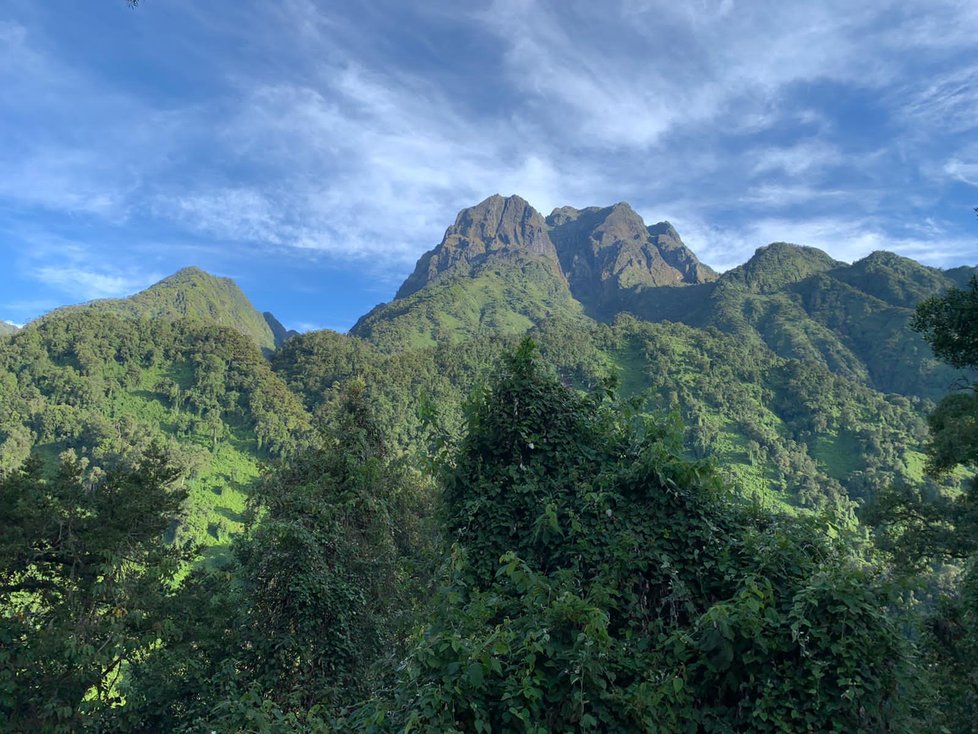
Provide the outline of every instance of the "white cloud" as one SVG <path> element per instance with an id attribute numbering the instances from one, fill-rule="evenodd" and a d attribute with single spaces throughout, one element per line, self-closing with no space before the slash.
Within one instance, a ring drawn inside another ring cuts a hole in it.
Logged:
<path id="1" fill-rule="evenodd" d="M 50 265 L 34 268 L 30 273 L 31 277 L 47 286 L 55 288 L 83 300 L 127 296 L 152 284 L 162 277 L 158 274 L 147 275 L 131 272 L 122 272 L 112 269 L 98 270 L 75 266 Z"/>
<path id="2" fill-rule="evenodd" d="M 751 173 L 755 175 L 779 172 L 794 177 L 837 165 L 845 159 L 837 146 L 820 141 L 805 141 L 791 146 L 779 146 L 762 149 L 753 155 L 754 163 Z"/>
<path id="3" fill-rule="evenodd" d="M 952 178 L 965 183 L 969 185 L 978 187 L 978 161 L 963 161 L 956 158 L 952 158 L 946 162 L 943 168 L 944 173 Z"/>
<path id="4" fill-rule="evenodd" d="M 709 265 L 722 271 L 743 263 L 760 247 L 778 241 L 815 247 L 842 261 L 852 262 L 879 250 L 887 250 L 936 267 L 948 267 L 974 259 L 976 238 L 947 236 L 944 229 L 932 222 L 914 235 L 894 236 L 872 220 L 827 217 L 790 219 L 774 217 L 760 219 L 741 227 L 719 227 L 705 222 L 694 215 L 673 220 L 685 242 Z"/>
<path id="5" fill-rule="evenodd" d="M 392 281 L 439 238 L 458 210 L 494 193 L 519 193 L 545 213 L 555 206 L 606 204 L 624 199 L 675 223 L 706 262 L 723 266 L 739 262 L 767 239 L 799 239 L 843 257 L 870 247 L 932 248 L 935 258 L 970 252 L 948 234 L 901 239 L 879 211 L 887 195 L 923 168 L 975 186 L 978 165 L 967 152 L 951 155 L 942 136 L 966 133 L 978 121 L 977 63 L 969 49 L 978 33 L 978 12 L 972 3 L 944 1 L 854 4 L 837 0 L 820 3 L 636 0 L 595 4 L 581 0 L 494 0 L 478 13 L 445 1 L 413 10 L 485 44 L 442 51 L 434 40 L 419 44 L 439 62 L 425 71 L 397 45 L 400 36 L 380 37 L 370 19 L 386 8 L 355 5 L 327 9 L 308 0 L 246 3 L 230 17 L 206 4 L 183 2 L 175 7 L 214 43 L 193 50 L 208 96 L 142 94 L 70 62 L 23 23 L 0 22 L 0 79 L 8 104 L 0 121 L 0 205 L 17 210 L 35 208 L 137 229 L 146 224 L 189 235 L 201 246 L 243 245 L 351 262 Z M 877 141 L 887 156 L 854 151 L 832 105 L 803 91 L 825 80 L 863 95 L 894 121 L 893 137 Z M 117 295 L 147 279 L 140 272 L 93 266 L 94 259 L 69 259 L 57 265 L 31 263 L 36 278 L 86 297 Z M 449 55 L 481 54 L 477 77 L 453 81 Z M 909 191 L 931 206 L 937 192 Z M 925 82 L 911 67 L 927 62 Z"/>

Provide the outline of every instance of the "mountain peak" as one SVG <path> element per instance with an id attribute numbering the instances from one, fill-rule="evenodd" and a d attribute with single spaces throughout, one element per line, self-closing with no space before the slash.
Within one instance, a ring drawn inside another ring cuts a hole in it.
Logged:
<path id="1" fill-rule="evenodd" d="M 700 263 L 696 257 L 682 242 L 674 228 L 666 222 L 647 227 L 641 216 L 625 201 L 606 207 L 590 207 L 582 210 L 566 207 L 555 209 L 547 220 L 550 236 L 556 246 L 562 268 L 575 296 L 593 312 L 608 315 L 620 309 L 623 292 L 636 292 L 651 287 L 696 284 L 715 280 L 717 276 L 711 269 Z"/>
<path id="2" fill-rule="evenodd" d="M 667 237 L 671 239 L 679 240 L 680 238 L 678 232 L 670 222 L 666 221 L 661 221 L 648 227 L 649 232 L 652 236 Z"/>
<path id="3" fill-rule="evenodd" d="M 165 319 L 193 318 L 233 329 L 250 337 L 262 348 L 270 350 L 277 346 L 277 339 L 266 319 L 254 307 L 235 282 L 230 278 L 214 276 L 197 267 L 191 266 L 182 269 L 144 290 L 126 298 L 97 300 L 80 306 L 67 307 L 71 310 L 84 309 L 99 310 L 134 318 Z"/>
<path id="4" fill-rule="evenodd" d="M 817 248 L 783 242 L 775 242 L 757 249 L 752 257 L 745 263 L 727 272 L 720 278 L 721 282 L 737 283 L 757 293 L 769 293 L 818 273 L 830 271 L 845 265 Z"/>
<path id="5" fill-rule="evenodd" d="M 837 278 L 889 304 L 911 309 L 923 299 L 952 285 L 953 281 L 941 270 L 923 265 L 909 258 L 887 251 L 876 251 L 833 274 Z"/>
<path id="6" fill-rule="evenodd" d="M 414 272 L 407 279 L 396 294 L 395 298 L 403 298 L 419 290 L 448 270 L 459 264 L 477 266 L 493 255 L 511 256 L 526 255 L 541 257 L 552 262 L 556 274 L 560 274 L 556 251 L 548 235 L 545 220 L 527 201 L 516 195 L 504 197 L 496 193 L 476 205 L 462 210 L 452 226 L 448 228 L 440 244 L 424 255 L 418 262 Z"/>

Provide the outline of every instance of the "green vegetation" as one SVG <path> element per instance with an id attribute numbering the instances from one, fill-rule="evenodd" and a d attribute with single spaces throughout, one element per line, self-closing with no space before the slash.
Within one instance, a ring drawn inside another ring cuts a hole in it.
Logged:
<path id="1" fill-rule="evenodd" d="M 147 289 L 128 298 L 95 301 L 81 306 L 70 307 L 59 311 L 83 309 L 115 314 L 138 319 L 193 319 L 233 329 L 253 339 L 258 346 L 271 351 L 288 336 L 271 314 L 260 314 L 231 279 L 212 276 L 195 267 L 188 267 Z"/>
<path id="2" fill-rule="evenodd" d="M 38 461 L 30 461 L 20 470 L 0 476 L 0 729 L 12 732 L 74 731 L 89 724 L 98 712 L 120 702 L 114 686 L 123 665 L 156 641 L 159 633 L 158 609 L 183 555 L 179 546 L 159 542 L 186 494 L 172 485 L 178 473 L 154 447 L 128 471 L 113 470 L 96 480 L 85 479 L 84 464 L 69 453 L 52 479 L 44 479 Z"/>
<path id="3" fill-rule="evenodd" d="M 927 451 L 927 473 L 935 478 L 957 470 L 967 477 L 963 490 L 955 493 L 935 492 L 933 487 L 898 486 L 882 495 L 866 518 L 878 526 L 880 545 L 892 552 L 899 568 L 921 573 L 918 580 L 929 596 L 920 625 L 921 649 L 930 672 L 939 681 L 929 713 L 930 725 L 949 731 L 969 731 L 974 725 L 974 714 L 978 700 L 978 505 L 978 381 L 946 396 L 928 418 L 931 436 Z M 912 326 L 923 334 L 939 358 L 958 368 L 978 370 L 978 280 L 973 276 L 966 289 L 952 288 L 940 296 L 930 297 L 917 307 Z"/>
<path id="4" fill-rule="evenodd" d="M 846 266 L 811 248 L 775 243 L 719 278 L 695 259 L 666 222 L 648 228 L 627 205 L 539 214 L 521 200 L 493 197 L 460 215 L 441 245 L 423 258 L 398 298 L 366 315 L 349 336 L 326 331 L 297 335 L 251 306 L 234 284 L 190 268 L 129 299 L 61 309 L 0 341 L 0 726 L 9 731 L 336 732 L 970 732 L 977 699 L 978 393 L 978 282 L 969 268 L 943 272 L 882 252 Z"/>
<path id="5" fill-rule="evenodd" d="M 192 320 L 134 320 L 93 309 L 55 313 L 0 345 L 0 468 L 15 469 L 34 451 L 53 467 L 62 451 L 73 450 L 86 462 L 85 476 L 94 481 L 110 468 L 132 464 L 154 443 L 163 446 L 179 470 L 190 493 L 190 507 L 173 536 L 211 545 L 226 544 L 231 534 L 240 530 L 246 490 L 258 475 L 259 463 L 290 454 L 303 440 L 311 422 L 299 402 L 271 370 L 255 344 L 238 332 Z"/>

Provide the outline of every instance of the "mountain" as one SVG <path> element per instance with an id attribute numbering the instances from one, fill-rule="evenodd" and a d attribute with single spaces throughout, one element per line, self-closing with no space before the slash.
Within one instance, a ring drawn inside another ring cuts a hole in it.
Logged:
<path id="1" fill-rule="evenodd" d="M 202 319 L 164 317 L 136 319 L 108 308 L 71 308 L 34 322 L 16 338 L 0 341 L 0 472 L 20 465 L 31 452 L 39 455 L 50 468 L 67 449 L 84 459 L 93 478 L 114 466 L 133 462 L 152 444 L 164 446 L 170 459 L 181 468 L 190 493 L 188 517 L 172 533 L 211 546 L 223 544 L 241 527 L 248 489 L 259 475 L 260 465 L 289 454 L 303 440 L 310 422 L 298 400 L 275 375 L 252 337 Z"/>
<path id="2" fill-rule="evenodd" d="M 866 498 L 890 481 L 920 479 L 927 399 L 943 395 L 956 373 L 934 361 L 927 346 L 906 324 L 917 301 L 971 277 L 975 268 L 943 272 L 882 251 L 849 265 L 810 247 L 777 242 L 760 248 L 745 264 L 719 275 L 700 262 L 667 221 L 648 226 L 630 206 L 557 208 L 546 219 L 523 199 L 496 195 L 460 213 L 439 244 L 422 257 L 393 300 L 364 315 L 348 335 L 325 332 L 298 335 L 287 330 L 269 313 L 259 314 L 233 282 L 189 268 L 134 296 L 59 310 L 0 351 L 1 391 L 15 384 L 20 417 L 0 427 L 0 461 L 12 465 L 33 442 L 51 455 L 72 447 L 99 463 L 159 433 L 180 445 L 204 445 L 210 454 L 193 459 L 209 477 L 224 463 L 253 469 L 273 447 L 280 454 L 335 401 L 337 385 L 362 379 L 393 443 L 411 450 L 420 432 L 419 405 L 430 400 L 448 426 L 457 425 L 466 394 L 487 377 L 501 351 L 529 332 L 568 383 L 592 390 L 616 378 L 624 392 L 659 410 L 679 410 L 691 452 L 713 456 L 746 490 L 769 499 L 815 505 L 845 497 Z M 267 363 L 253 356 L 244 345 L 279 348 Z M 203 511 L 193 533 L 222 522 Z M 126 423 L 112 439 L 105 420 Z M 229 374 L 240 362 L 251 374 Z M 31 402 L 37 390 L 44 403 Z"/>
<path id="3" fill-rule="evenodd" d="M 17 326 L 16 326 L 7 322 L 0 321 L 0 336 L 5 336 L 13 334 L 20 330 Z"/>
<path id="4" fill-rule="evenodd" d="M 388 350 L 428 346 L 486 334 L 507 335 L 522 333 L 553 318 L 578 321 L 586 316 L 610 324 L 623 312 L 651 322 L 677 322 L 700 328 L 713 328 L 765 346 L 783 358 L 815 361 L 830 371 L 880 391 L 935 399 L 945 392 L 956 373 L 934 359 L 924 340 L 907 327 L 915 305 L 922 299 L 968 280 L 976 268 L 960 268 L 945 272 L 887 252 L 876 252 L 850 266 L 813 247 L 777 242 L 759 248 L 747 262 L 720 275 L 699 261 L 667 221 L 648 226 L 626 202 L 607 207 L 557 208 L 545 219 L 520 197 L 495 195 L 460 213 L 440 244 L 424 255 L 391 302 L 374 308 L 350 332 Z"/>
<path id="5" fill-rule="evenodd" d="M 701 263 L 683 243 L 673 227 L 664 221 L 649 228 L 627 203 L 578 210 L 571 207 L 556 208 L 546 219 L 519 196 L 503 197 L 497 194 L 470 208 L 462 210 L 439 244 L 420 258 L 413 273 L 405 280 L 392 302 L 378 306 L 354 325 L 350 333 L 394 349 L 400 345 L 420 346 L 469 337 L 486 330 L 502 334 L 521 333 L 548 318 L 578 318 L 584 313 L 604 320 L 612 317 L 637 295 L 657 287 L 707 283 L 716 279 L 716 272 Z"/>
<path id="6" fill-rule="evenodd" d="M 591 207 L 582 210 L 566 207 L 555 209 L 546 220 L 551 240 L 555 243 L 561 267 L 574 297 L 582 303 L 590 314 L 600 317 L 621 310 L 618 305 L 632 297 L 634 293 L 651 288 L 703 283 L 715 280 L 718 275 L 710 268 L 702 264 L 682 242 L 676 230 L 666 221 L 647 227 L 639 215 L 625 202 L 604 208 Z"/>
<path id="7" fill-rule="evenodd" d="M 895 480 L 920 480 L 927 400 L 942 396 L 958 375 L 932 358 L 929 346 L 907 325 L 918 301 L 968 279 L 975 269 L 939 270 L 881 251 L 849 265 L 813 247 L 777 242 L 761 247 L 747 262 L 721 275 L 699 262 L 667 221 L 648 227 L 629 205 L 555 209 L 545 220 L 521 198 L 493 196 L 459 215 L 440 244 L 424 255 L 393 301 L 379 306 L 357 323 L 348 339 L 370 345 L 380 398 L 405 427 L 417 395 L 440 395 L 439 405 L 459 407 L 467 385 L 479 379 L 473 355 L 482 361 L 520 334 L 530 333 L 569 382 L 591 389 L 616 373 L 626 394 L 645 394 L 650 404 L 665 410 L 676 406 L 684 418 L 690 447 L 715 457 L 750 490 L 814 505 L 833 497 L 865 498 Z M 312 411 L 329 398 L 330 380 L 339 378 L 335 360 L 316 349 L 305 353 L 316 336 L 302 335 L 276 364 Z M 321 383 L 297 375 L 301 372 L 329 374 Z M 290 355 L 302 353 L 303 369 L 288 366 Z M 458 382 L 445 381 L 443 374 L 457 374 Z"/>
<path id="8" fill-rule="evenodd" d="M 817 248 L 778 242 L 759 248 L 747 262 L 724 273 L 720 280 L 724 284 L 734 284 L 746 288 L 749 292 L 765 294 L 777 292 L 787 286 L 805 279 L 814 274 L 828 271 L 845 264 L 835 260 Z"/>
<path id="9" fill-rule="evenodd" d="M 300 333 L 294 330 L 289 330 L 280 323 L 271 312 L 263 312 L 262 316 L 268 326 L 271 330 L 273 335 L 276 347 L 281 346 L 290 339 L 298 335 Z"/>
<path id="10" fill-rule="evenodd" d="M 562 277 L 556 251 L 547 233 L 547 226 L 542 216 L 519 196 L 503 197 L 497 194 L 488 198 L 476 206 L 462 210 L 454 223 L 446 232 L 440 244 L 420 258 L 413 273 L 407 278 L 395 295 L 395 299 L 405 298 L 438 279 L 445 271 L 466 269 L 470 275 L 491 258 L 525 257 L 537 257 L 552 266 L 556 277 Z"/>
<path id="11" fill-rule="evenodd" d="M 174 319 L 191 318 L 230 328 L 248 336 L 261 348 L 270 351 L 287 339 L 289 334 L 272 316 L 259 313 L 232 279 L 213 276 L 196 267 L 188 267 L 134 295 L 124 299 L 105 299 L 57 310 L 54 314 L 77 309 L 94 310 L 140 319 Z"/>
<path id="12" fill-rule="evenodd" d="M 460 213 L 437 247 L 423 255 L 392 301 L 375 308 L 356 323 L 350 333 L 388 349 L 430 347 L 439 343 L 459 341 L 486 333 L 500 335 L 524 333 L 535 324 L 550 318 L 579 318 L 582 306 L 573 298 L 544 218 L 522 198 L 494 196 Z"/>

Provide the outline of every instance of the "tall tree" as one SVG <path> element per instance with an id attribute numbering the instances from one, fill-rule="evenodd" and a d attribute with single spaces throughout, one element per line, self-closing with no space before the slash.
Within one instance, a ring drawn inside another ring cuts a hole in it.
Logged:
<path id="1" fill-rule="evenodd" d="M 0 476 L 0 728 L 5 731 L 56 732 L 77 730 L 90 715 L 120 702 L 114 686 L 123 665 L 160 636 L 158 611 L 161 600 L 185 556 L 180 548 L 164 543 L 164 534 L 179 515 L 185 492 L 174 484 L 177 474 L 160 450 L 152 449 L 131 469 L 114 469 L 93 483 L 85 475 L 83 463 L 70 454 L 64 457 L 56 477 L 44 479 L 39 461 L 33 458 L 20 469 Z"/>
<path id="2" fill-rule="evenodd" d="M 887 614 L 884 587 L 863 554 L 857 535 L 838 517 L 832 534 L 825 533 L 824 518 L 774 515 L 740 502 L 708 463 L 683 459 L 680 433 L 670 420 L 643 420 L 609 392 L 592 398 L 565 387 L 526 342 L 505 358 L 495 380 L 470 411 L 464 436 L 444 475 L 447 527 L 457 541 L 430 624 L 407 662 L 392 712 L 386 713 L 395 730 L 461 732 L 663 732 L 906 731 L 898 692 L 905 661 L 904 643 Z"/>
<path id="3" fill-rule="evenodd" d="M 974 733 L 974 711 L 978 709 L 978 476 L 966 477 L 962 491 L 955 494 L 938 493 L 928 497 L 916 488 L 900 487 L 884 493 L 867 517 L 877 527 L 883 545 L 894 551 L 898 563 L 920 569 L 933 561 L 955 563 L 963 572 L 947 591 L 938 594 L 934 608 L 927 612 L 921 648 L 927 668 L 935 672 L 933 723 L 951 732 Z M 955 288 L 919 303 L 911 326 L 923 334 L 937 357 L 957 369 L 978 370 L 978 280 L 974 276 L 966 289 Z M 978 381 L 947 394 L 928 418 L 930 430 L 927 471 L 934 478 L 956 471 L 974 472 L 978 467 Z"/>

